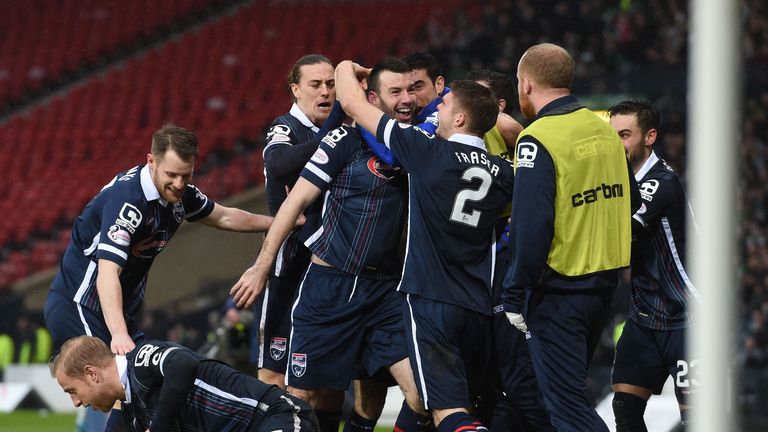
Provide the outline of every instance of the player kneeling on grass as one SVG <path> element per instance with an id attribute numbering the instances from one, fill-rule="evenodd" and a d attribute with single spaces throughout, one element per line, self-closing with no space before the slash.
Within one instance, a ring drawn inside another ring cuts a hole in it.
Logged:
<path id="1" fill-rule="evenodd" d="M 162 431 L 167 430 L 200 431 L 318 431 L 317 423 L 314 415 L 307 404 L 287 394 L 276 386 L 266 384 L 221 362 L 205 358 L 185 347 L 169 342 L 151 340 L 139 345 L 125 356 L 113 354 L 108 346 L 97 337 L 79 336 L 66 341 L 58 355 L 52 358 L 49 365 L 51 373 L 71 399 L 75 406 L 89 406 L 107 413 L 117 401 L 122 401 L 123 418 L 127 431 Z"/>

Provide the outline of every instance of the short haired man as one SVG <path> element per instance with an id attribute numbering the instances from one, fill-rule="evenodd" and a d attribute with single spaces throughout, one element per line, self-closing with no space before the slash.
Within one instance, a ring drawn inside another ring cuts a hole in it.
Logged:
<path id="1" fill-rule="evenodd" d="M 409 198 L 408 239 L 403 275 L 398 290 L 406 294 L 407 305 L 404 309 L 410 361 L 417 377 L 419 392 L 439 431 L 461 431 L 486 430 L 469 412 L 475 401 L 474 396 L 483 391 L 490 358 L 490 288 L 492 274 L 494 227 L 512 192 L 513 178 L 511 165 L 500 158 L 488 155 L 481 137 L 494 125 L 498 114 L 497 103 L 491 91 L 474 82 L 458 81 L 438 106 L 439 124 L 436 137 L 420 129 L 399 123 L 379 109 L 366 103 L 358 81 L 368 70 L 350 61 L 344 61 L 336 67 L 337 95 L 345 111 L 367 130 L 375 130 L 378 141 L 385 144 L 408 172 Z"/>
<path id="2" fill-rule="evenodd" d="M 167 124 L 154 132 L 146 165 L 140 165 L 118 174 L 90 201 L 74 223 L 70 240 L 60 263 L 60 270 L 52 282 L 45 305 L 45 320 L 56 350 L 68 339 L 80 335 L 97 336 L 112 347 L 113 352 L 123 355 L 131 351 L 144 334 L 137 328 L 137 314 L 143 302 L 148 273 L 156 256 L 161 252 L 184 220 L 197 221 L 219 229 L 247 232 L 262 232 L 269 228 L 272 218 L 220 205 L 207 198 L 191 181 L 198 153 L 198 140 L 192 131 L 171 124 Z M 91 422 L 107 421 L 94 419 L 95 414 L 90 412 Z"/>
<path id="3" fill-rule="evenodd" d="M 515 86 L 511 79 L 502 73 L 486 69 L 469 71 L 465 79 L 474 81 L 492 90 L 498 101 L 499 115 L 496 126 L 489 131 L 484 137 L 487 149 L 492 154 L 499 155 L 511 160 L 514 149 L 514 144 L 523 127 L 511 115 L 515 107 Z"/>
<path id="4" fill-rule="evenodd" d="M 604 327 L 613 292 L 617 284 L 620 270 L 629 266 L 631 235 L 631 196 L 634 190 L 623 147 L 614 130 L 603 120 L 579 103 L 570 93 L 575 70 L 574 61 L 565 49 L 553 44 L 544 43 L 530 47 L 520 59 L 517 71 L 519 104 L 524 117 L 535 120 L 520 134 L 515 155 L 515 182 L 510 231 L 511 265 L 504 281 L 503 305 L 510 322 L 529 336 L 528 343 L 537 379 L 555 430 L 576 430 L 607 431 L 607 427 L 592 407 L 586 396 L 587 368 Z"/>
<path id="5" fill-rule="evenodd" d="M 415 97 L 415 124 L 419 124 L 425 122 L 430 115 L 435 114 L 437 105 L 441 102 L 440 98 L 451 90 L 445 85 L 445 80 L 440 65 L 437 61 L 431 54 L 424 52 L 414 52 L 402 58 L 409 66 L 412 83 L 412 87 L 408 90 Z"/>
<path id="6" fill-rule="evenodd" d="M 699 298 L 699 293 L 689 278 L 685 267 L 686 249 L 686 222 L 693 219 L 683 186 L 677 174 L 665 161 L 657 156 L 653 149 L 658 137 L 660 121 L 659 111 L 647 101 L 626 100 L 609 108 L 610 124 L 616 129 L 626 151 L 635 179 L 640 186 L 642 205 L 632 218 L 636 240 L 633 244 L 631 267 L 632 282 L 630 308 L 622 334 L 617 344 L 612 378 L 614 394 L 613 407 L 618 432 L 647 431 L 643 416 L 650 394 L 658 394 L 669 376 L 674 376 L 675 390 L 683 423 L 687 421 L 688 397 L 696 390 L 695 363 L 686 354 L 686 331 L 690 325 L 689 304 Z"/>
<path id="7" fill-rule="evenodd" d="M 403 390 L 407 404 L 414 411 L 422 411 L 415 386 L 403 335 L 402 314 L 402 297 L 395 291 L 401 268 L 398 248 L 404 221 L 404 178 L 399 171 L 381 162 L 365 145 L 357 128 L 345 126 L 332 131 L 324 137 L 279 211 L 255 264 L 246 271 L 230 292 L 240 306 L 249 306 L 263 288 L 267 273 L 292 226 L 291 220 L 323 194 L 323 208 L 320 224 L 304 243 L 314 255 L 302 283 L 292 311 L 292 330 L 287 381 L 289 392 L 308 401 L 315 410 L 323 431 L 338 430 L 344 394 L 359 364 L 367 376 L 374 376 L 383 370 L 389 371 Z M 413 111 L 413 102 L 407 91 L 409 82 L 407 65 L 397 59 L 386 59 L 377 65 L 369 80 L 365 103 L 382 110 L 401 121 L 410 122 Z"/>
<path id="8" fill-rule="evenodd" d="M 276 386 L 263 383 L 218 361 L 205 358 L 185 347 L 170 342 L 146 340 L 126 355 L 115 355 L 101 339 L 89 336 L 79 336 L 65 342 L 59 354 L 51 359 L 49 366 L 51 373 L 76 407 L 83 406 L 108 412 L 117 401 L 121 401 L 125 429 L 138 432 L 172 430 L 189 431 L 263 431 L 286 430 L 314 432 L 318 431 L 316 420 L 306 403 L 287 394 Z"/>

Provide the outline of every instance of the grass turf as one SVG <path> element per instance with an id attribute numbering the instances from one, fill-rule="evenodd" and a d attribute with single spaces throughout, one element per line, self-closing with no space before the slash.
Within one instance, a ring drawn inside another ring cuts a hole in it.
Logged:
<path id="1" fill-rule="evenodd" d="M 75 429 L 75 414 L 63 414 L 53 413 L 46 410 L 20 409 L 8 414 L 0 413 L 0 429 L 4 432 L 73 432 Z"/>
<path id="2" fill-rule="evenodd" d="M 73 432 L 75 429 L 75 414 L 59 414 L 50 412 L 46 410 L 20 409 L 8 414 L 0 413 L 0 431 L 5 432 Z M 393 429 L 390 427 L 377 427 L 374 432 L 387 432 Z"/>

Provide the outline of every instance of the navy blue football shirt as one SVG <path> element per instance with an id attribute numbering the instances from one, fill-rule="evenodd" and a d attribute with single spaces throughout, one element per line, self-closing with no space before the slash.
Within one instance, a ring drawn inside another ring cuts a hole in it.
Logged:
<path id="1" fill-rule="evenodd" d="M 636 230 L 638 239 L 633 245 L 631 265 L 632 275 L 631 305 L 628 317 L 643 327 L 661 330 L 683 329 L 689 325 L 689 303 L 700 295 L 689 278 L 685 267 L 686 257 L 685 233 L 689 207 L 685 192 L 677 174 L 665 161 L 652 154 L 635 176 L 640 186 L 642 205 L 632 218 L 641 228 Z"/>
<path id="2" fill-rule="evenodd" d="M 389 147 L 408 173 L 409 202 L 408 239 L 400 291 L 491 315 L 490 293 L 495 251 L 495 225 L 511 199 L 515 174 L 509 161 L 488 154 L 481 137 L 456 133 L 447 140 L 437 137 L 422 129 L 398 123 L 384 114 L 377 127 L 377 139 Z"/>
<path id="3" fill-rule="evenodd" d="M 117 175 L 88 203 L 79 217 L 75 220 L 70 240 L 60 264 L 60 270 L 53 282 L 51 289 L 81 305 L 97 312 L 101 311 L 96 285 L 99 258 L 117 263 L 123 269 L 119 276 L 122 289 L 123 312 L 127 321 L 133 320 L 143 298 L 148 272 L 156 256 L 161 252 L 184 220 L 193 221 L 206 217 L 213 211 L 214 203 L 194 186 L 187 185 L 181 201 L 172 204 L 162 199 L 152 180 L 147 166 L 141 165 Z"/>
<path id="4" fill-rule="evenodd" d="M 357 129 L 345 126 L 333 130 L 323 138 L 316 152 L 300 175 L 325 192 L 322 201 L 322 220 L 318 229 L 314 231 L 305 243 L 314 254 L 335 267 L 348 273 L 376 278 L 398 278 L 400 271 L 399 256 L 397 249 L 403 228 L 404 216 L 404 177 L 399 171 L 385 164 L 366 146 Z"/>
<path id="5" fill-rule="evenodd" d="M 265 186 L 270 213 L 274 216 L 277 212 L 287 196 L 286 187 L 292 188 L 299 176 L 300 171 L 308 159 L 318 147 L 319 139 L 316 135 L 319 130 L 300 109 L 294 102 L 289 112 L 275 119 L 268 130 L 265 147 L 263 153 L 265 164 L 264 172 L 265 178 Z M 281 246 L 273 268 L 275 276 L 284 276 L 299 269 L 305 268 L 309 256 L 301 243 L 302 234 L 298 230 L 290 233 L 288 237 Z M 281 152 L 289 148 L 297 151 L 297 147 L 304 147 L 300 155 L 293 155 L 290 161 L 282 161 L 281 167 L 285 173 L 277 173 L 270 169 L 272 159 L 276 159 Z M 314 223 L 313 210 L 309 210 L 304 212 L 307 217 L 305 225 L 309 229 Z M 298 165 L 294 169 L 284 169 L 287 163 Z"/>
<path id="6" fill-rule="evenodd" d="M 116 356 L 120 379 L 126 391 L 126 399 L 122 404 L 124 421 L 136 431 L 155 430 L 242 431 L 254 430 L 265 413 L 275 395 L 280 393 L 277 388 L 245 375 L 218 361 L 205 358 L 182 346 L 164 341 L 151 340 L 138 346 L 125 356 Z"/>

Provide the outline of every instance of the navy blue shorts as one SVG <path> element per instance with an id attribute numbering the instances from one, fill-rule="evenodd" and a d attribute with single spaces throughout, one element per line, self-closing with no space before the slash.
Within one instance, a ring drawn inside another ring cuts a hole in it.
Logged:
<path id="1" fill-rule="evenodd" d="M 292 331 L 290 345 L 290 359 L 287 371 L 288 385 L 302 389 L 329 389 L 346 390 L 359 367 L 368 376 L 374 376 L 381 369 L 402 360 L 407 356 L 402 319 L 403 296 L 396 291 L 398 280 L 377 280 L 351 275 L 334 268 L 311 263 L 300 288 L 292 313 Z"/>
<path id="2" fill-rule="evenodd" d="M 641 327 L 631 320 L 627 320 L 620 338 L 617 344 L 612 381 L 613 385 L 621 383 L 634 385 L 652 390 L 654 394 L 659 394 L 669 376 L 674 378 L 676 396 L 680 404 L 686 404 L 687 398 L 694 388 L 691 384 L 695 376 L 695 372 L 689 369 L 690 364 L 686 356 L 686 346 L 685 329 L 671 330 L 657 330 Z"/>
<path id="3" fill-rule="evenodd" d="M 96 312 L 75 302 L 71 299 L 56 292 L 49 290 L 44 311 L 45 324 L 51 335 L 55 353 L 68 340 L 74 337 L 85 335 L 97 337 L 102 340 L 109 346 L 111 342 L 111 335 L 101 313 Z M 144 333 L 138 330 L 134 322 L 126 320 L 128 331 L 135 343 L 145 338 Z"/>
<path id="4" fill-rule="evenodd" d="M 474 408 L 477 402 L 477 398 L 487 394 L 489 386 L 493 386 L 492 351 L 492 330 L 491 317 L 460 307 L 440 302 L 436 302 L 414 295 L 408 294 L 404 310 L 409 356 L 414 375 L 419 392 L 427 409 Z"/>
<path id="5" fill-rule="evenodd" d="M 531 336 L 527 341 L 538 383 L 545 405 L 549 411 L 552 424 L 556 430 L 569 431 L 608 431 L 607 426 L 592 407 L 592 402 L 586 397 L 587 383 L 587 371 L 594 351 L 599 341 L 606 322 L 614 288 L 607 282 L 603 288 L 591 290 L 557 290 L 539 286 L 530 291 L 524 316 Z"/>
<path id="6" fill-rule="evenodd" d="M 259 422 L 255 430 L 259 432 L 290 431 L 313 432 L 320 431 L 319 426 L 315 415 L 308 404 L 304 401 L 286 393 L 280 396 L 277 401 L 271 403 L 264 416 Z"/>
<path id="7" fill-rule="evenodd" d="M 251 363 L 259 367 L 282 373 L 286 372 L 291 326 L 291 311 L 299 285 L 302 280 L 304 273 L 295 273 L 288 277 L 280 277 L 270 276 L 264 292 L 259 297 L 254 307 L 254 317 L 253 330 L 251 334 Z"/>

